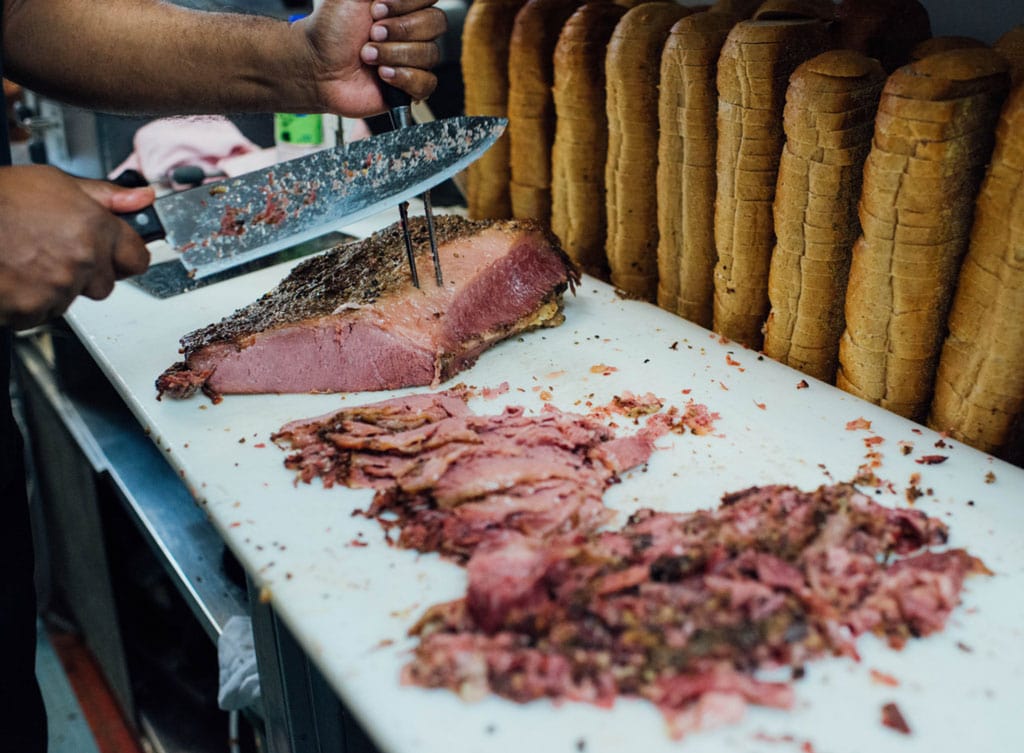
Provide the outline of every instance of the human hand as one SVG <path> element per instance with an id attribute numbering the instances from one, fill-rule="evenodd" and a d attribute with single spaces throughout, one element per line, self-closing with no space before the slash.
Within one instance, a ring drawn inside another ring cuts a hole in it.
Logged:
<path id="1" fill-rule="evenodd" d="M 378 78 L 406 92 L 415 100 L 423 100 L 432 93 L 437 83 L 436 77 L 427 70 L 439 62 L 440 54 L 435 40 L 446 31 L 447 21 L 443 11 L 432 6 L 435 0 L 325 0 L 312 15 L 295 23 L 306 35 L 313 52 L 319 97 L 326 110 L 352 117 L 362 117 L 382 112 L 386 106 L 380 91 Z"/>
<path id="2" fill-rule="evenodd" d="M 144 272 L 149 262 L 149 253 L 139 236 L 111 213 L 137 211 L 152 203 L 154 196 L 151 188 L 125 189 L 106 182 L 75 178 L 49 166 L 0 167 L 0 325 L 21 329 L 35 326 L 62 314 L 79 294 L 98 300 L 110 295 L 116 279 Z"/>

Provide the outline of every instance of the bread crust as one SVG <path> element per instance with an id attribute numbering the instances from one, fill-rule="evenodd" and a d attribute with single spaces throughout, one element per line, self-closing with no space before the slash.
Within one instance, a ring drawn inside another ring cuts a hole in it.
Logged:
<path id="1" fill-rule="evenodd" d="M 841 0 L 836 9 L 838 46 L 856 51 L 879 61 L 887 72 L 891 72 L 909 62 L 911 50 L 919 43 L 931 37 L 930 19 L 924 5 L 916 0 Z"/>
<path id="2" fill-rule="evenodd" d="M 1024 23 L 1014 27 L 1001 36 L 995 43 L 993 47 L 1010 65 L 1011 80 L 1014 86 L 1020 83 L 1024 75 Z"/>
<path id="3" fill-rule="evenodd" d="M 930 55 L 957 49 L 988 48 L 985 43 L 972 37 L 963 36 L 947 35 L 948 36 L 933 37 L 919 43 L 911 50 L 910 57 L 911 62 L 920 60 Z"/>

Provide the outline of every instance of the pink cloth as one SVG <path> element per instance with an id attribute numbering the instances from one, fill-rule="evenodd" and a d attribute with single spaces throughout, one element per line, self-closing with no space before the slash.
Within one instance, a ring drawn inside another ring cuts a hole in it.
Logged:
<path id="1" fill-rule="evenodd" d="M 143 126 L 135 133 L 133 153 L 109 174 L 112 179 L 126 169 L 138 170 L 150 183 L 168 182 L 168 173 L 175 168 L 185 166 L 199 166 L 208 177 L 223 173 L 219 165 L 222 160 L 256 151 L 260 148 L 244 136 L 232 122 L 220 116 L 194 116 L 192 117 L 158 119 Z"/>

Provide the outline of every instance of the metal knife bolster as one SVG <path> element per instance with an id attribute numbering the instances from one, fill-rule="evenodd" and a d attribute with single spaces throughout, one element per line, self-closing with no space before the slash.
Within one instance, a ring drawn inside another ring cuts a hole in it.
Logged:
<path id="1" fill-rule="evenodd" d="M 411 106 L 408 104 L 403 104 L 391 108 L 389 113 L 391 118 L 394 129 L 406 128 L 414 124 L 411 112 Z"/>

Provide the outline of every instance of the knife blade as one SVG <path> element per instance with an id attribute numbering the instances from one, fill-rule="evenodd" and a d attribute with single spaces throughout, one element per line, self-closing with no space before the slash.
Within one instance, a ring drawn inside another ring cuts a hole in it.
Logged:
<path id="1" fill-rule="evenodd" d="M 313 238 L 411 199 L 464 169 L 496 141 L 508 123 L 503 117 L 460 116 L 411 126 L 314 153 L 233 178 L 160 197 L 145 211 L 120 215 L 147 241 L 163 237 L 181 254 L 180 259 L 190 277 L 200 278 L 215 274 Z"/>

